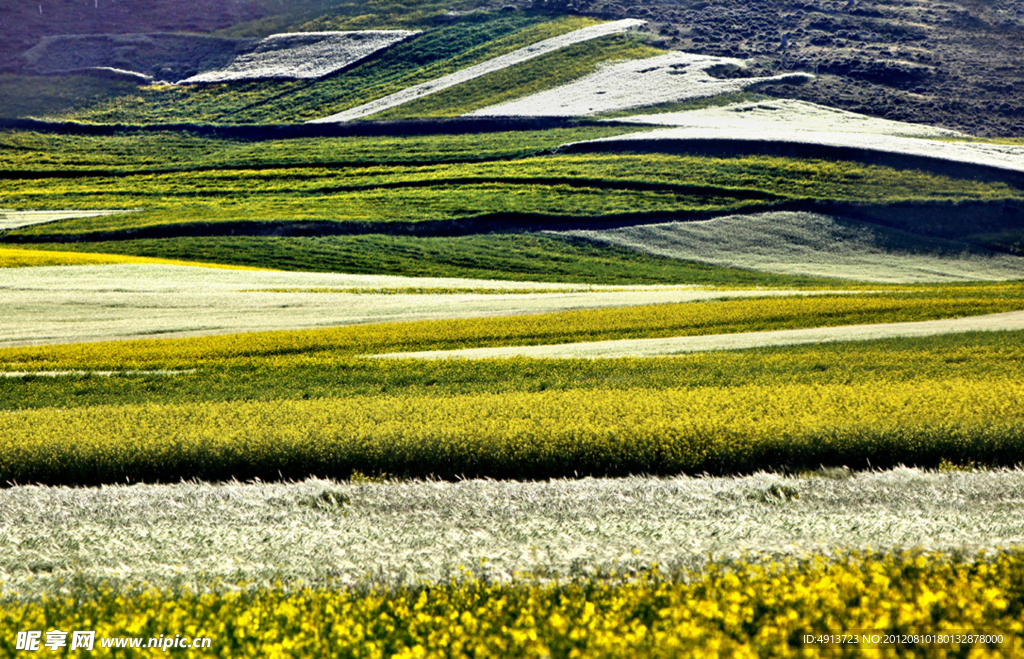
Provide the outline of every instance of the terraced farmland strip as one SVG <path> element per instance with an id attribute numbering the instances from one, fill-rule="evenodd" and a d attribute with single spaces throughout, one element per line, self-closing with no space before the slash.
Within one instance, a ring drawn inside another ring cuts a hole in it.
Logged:
<path id="1" fill-rule="evenodd" d="M 129 263 L 159 265 L 198 266 L 225 269 L 247 269 L 243 266 L 198 263 L 180 260 L 155 258 L 140 256 L 53 250 L 27 249 L 0 247 L 0 268 L 30 267 L 72 265 L 119 264 Z"/>
<path id="2" fill-rule="evenodd" d="M 782 276 L 717 267 L 642 254 L 615 247 L 598 247 L 585 242 L 533 234 L 490 234 L 448 237 L 370 235 L 350 236 L 302 237 L 214 236 L 124 240 L 109 242 L 31 243 L 33 249 L 44 250 L 92 252 L 174 259 L 195 259 L 203 262 L 274 268 L 287 271 L 341 273 L 369 275 L 386 271 L 396 276 L 427 278 L 460 278 L 481 280 L 555 282 L 566 284 L 617 285 L 667 284 L 736 287 L 796 287 L 822 290 L 837 286 L 834 280 Z M 430 285 L 422 282 L 409 282 L 410 286 Z"/>
<path id="3" fill-rule="evenodd" d="M 886 322 L 903 322 L 1021 310 L 1020 286 L 1015 284 L 886 293 L 871 291 L 857 296 L 834 290 L 721 290 L 689 287 L 597 288 L 582 292 L 510 296 L 498 294 L 369 296 L 354 294 L 325 295 L 315 292 L 264 292 L 269 288 L 321 288 L 363 283 L 378 287 L 381 281 L 353 276 L 134 264 L 99 266 L 0 269 L 0 280 L 10 311 L 0 324 L 6 344 L 40 344 L 109 339 L 312 328 L 406 320 L 434 320 L 440 322 L 396 324 L 370 330 L 327 330 L 355 336 L 377 334 L 370 344 L 382 348 L 371 352 L 527 345 L 633 338 L 649 338 Z M 391 281 L 420 286 L 431 282 Z M 591 311 L 570 311 L 588 306 Z M 762 298 L 742 302 L 736 298 Z M 539 315 L 543 311 L 565 313 Z"/>
<path id="4" fill-rule="evenodd" d="M 847 163 L 765 157 L 720 158 L 662 155 L 598 155 L 536 157 L 512 161 L 408 166 L 293 168 L 221 171 L 169 172 L 119 176 L 22 177 L 0 181 L 0 188 L 21 207 L 35 209 L 86 207 L 143 208 L 139 213 L 72 220 L 13 230 L 6 240 L 41 240 L 37 236 L 110 238 L 115 233 L 180 225 L 179 233 L 194 234 L 198 227 L 217 222 L 340 222 L 338 230 L 393 232 L 409 230 L 403 223 L 481 221 L 491 218 L 497 227 L 509 219 L 532 218 L 533 225 L 570 228 L 603 221 L 654 221 L 662 215 L 706 216 L 768 206 L 775 200 L 825 200 L 861 204 L 993 202 L 1019 203 L 1021 192 L 1005 184 L 961 180 L 923 173 Z"/>
<path id="5" fill-rule="evenodd" d="M 554 148 L 567 141 L 636 131 L 635 127 L 595 125 L 532 131 L 467 133 L 411 136 L 331 137 L 283 139 L 246 139 L 172 131 L 124 132 L 111 135 L 66 134 L 8 130 L 0 130 L 0 145 L 8 167 L 4 169 L 9 178 L 39 175 L 118 175 L 126 173 L 149 174 L 161 171 L 189 171 L 302 167 L 315 168 L 383 164 L 422 165 L 453 161 L 479 161 L 503 158 L 519 158 Z"/>
<path id="6" fill-rule="evenodd" d="M 742 350 L 756 348 L 847 341 L 862 341 L 901 337 L 916 337 L 990 331 L 998 332 L 1024 330 L 1024 311 L 974 317 L 903 323 L 888 323 L 746 333 L 723 335 L 678 337 L 658 339 L 632 339 L 515 347 L 503 347 L 379 354 L 375 358 L 408 359 L 505 359 L 514 358 L 555 359 L 646 357 L 680 354 L 713 350 Z"/>
<path id="7" fill-rule="evenodd" d="M 236 400 L 321 399 L 360 396 L 454 396 L 462 394 L 716 387 L 838 384 L 884 382 L 905 383 L 947 377 L 966 379 L 1021 378 L 1024 359 L 1024 332 L 981 333 L 700 353 L 655 359 L 631 358 L 596 360 L 370 360 L 343 354 L 353 337 L 324 332 L 267 334 L 244 342 L 237 337 L 74 345 L 0 351 L 4 373 L 20 373 L 17 378 L 0 378 L 0 409 L 70 408 L 117 404 L 222 402 Z M 142 371 L 174 370 L 183 372 L 172 379 L 124 373 L 126 368 Z M 117 376 L 93 377 L 95 371 L 120 370 Z M 49 377 L 54 371 L 79 371 L 85 374 Z M 373 336 L 366 335 L 367 350 L 372 350 Z"/>
<path id="8" fill-rule="evenodd" d="M 0 269 L 0 284 L 7 312 L 0 320 L 0 344 L 22 345 L 88 341 L 301 329 L 400 321 L 483 318 L 587 308 L 595 309 L 748 297 L 784 297 L 822 294 L 830 291 L 789 290 L 774 291 L 744 290 L 725 291 L 692 287 L 614 287 L 555 294 L 543 293 L 510 297 L 502 294 L 416 294 L 377 296 L 339 293 L 327 297 L 315 289 L 372 282 L 374 278 L 351 276 L 149 264 L 120 263 L 101 266 L 87 265 Z M 851 308 L 851 317 L 874 316 L 878 311 L 902 313 L 903 302 L 885 301 Z M 952 308 L 980 310 L 1019 305 L 1018 301 L 987 299 L 952 303 Z M 906 304 L 912 315 L 928 313 L 933 301 Z M 552 335 L 534 319 L 521 327 L 531 334 Z M 291 288 L 293 292 L 268 292 L 267 288 Z M 625 320 L 625 326 L 641 331 L 632 320 Z M 405 281 L 414 287 L 431 282 Z M 792 319 L 793 307 L 782 313 Z"/>
<path id="9" fill-rule="evenodd" d="M 570 341 L 707 335 L 777 329 L 901 321 L 915 321 L 1021 310 L 1020 284 L 1011 283 L 906 290 L 889 294 L 764 297 L 765 291 L 715 291 L 687 289 L 646 289 L 690 299 L 716 298 L 705 304 L 643 305 L 634 292 L 614 290 L 606 294 L 633 300 L 634 307 L 570 311 L 554 314 L 475 318 L 343 327 L 312 330 L 112 344 L 11 348 L 0 351 L 0 357 L 16 371 L 34 363 L 45 369 L 118 368 L 121 363 L 145 364 L 158 367 L 241 357 L 253 358 L 312 352 L 337 356 L 508 345 L 540 345 Z M 49 278 L 37 279 L 36 290 L 24 293 L 26 304 L 38 303 L 39 291 L 65 286 L 69 300 L 78 299 L 98 283 L 110 286 L 133 280 L 140 291 L 180 289 L 193 297 L 196 290 L 219 289 L 229 291 L 303 282 L 315 285 L 360 283 L 373 286 L 430 282 L 352 276 L 315 279 L 283 273 L 254 273 L 156 267 L 119 266 L 121 270 L 102 268 L 90 272 L 77 267 L 78 285 L 67 278 L 65 269 L 25 271 L 29 274 L 45 271 Z M 520 298 L 496 295 L 494 301 L 506 310 Z M 25 272 L 8 279 L 12 291 L 25 286 Z M 267 293 L 265 299 L 280 313 L 281 293 Z M 753 296 L 760 299 L 727 301 L 730 296 Z M 312 293 L 315 303 L 324 304 L 323 294 Z M 428 296 L 424 302 L 436 307 L 437 299 Z M 354 296 L 349 305 L 367 304 Z M 147 314 L 153 315 L 153 305 L 144 305 Z M 553 296 L 539 296 L 545 305 Z M 140 275 L 150 272 L 149 281 Z M 800 291 L 780 291 L 792 295 Z"/>
<path id="10" fill-rule="evenodd" d="M 976 240 L 948 240 L 902 231 L 872 223 L 810 213 L 769 212 L 736 216 L 726 216 L 704 221 L 651 224 L 599 231 L 572 231 L 561 234 L 657 255 L 718 265 L 769 271 L 774 273 L 841 277 L 859 280 L 902 283 L 951 280 L 1024 279 L 1024 258 L 979 247 Z"/>
<path id="11" fill-rule="evenodd" d="M 617 21 L 590 26 L 562 35 L 538 42 L 504 55 L 491 59 L 440 78 L 409 87 L 390 95 L 351 109 L 314 120 L 310 123 L 322 123 L 343 122 L 364 118 L 419 98 L 509 67 L 574 44 L 629 30 L 643 25 L 644 21 L 633 19 L 626 19 Z"/>
<path id="12" fill-rule="evenodd" d="M 642 390 L 633 389 L 439 396 L 349 397 L 344 399 L 249 401 L 176 405 L 146 404 L 0 412 L 0 479 L 9 482 L 81 485 L 136 481 L 299 479 L 311 476 L 346 478 L 355 472 L 452 479 L 466 477 L 532 479 L 640 474 L 731 473 L 768 469 L 800 470 L 845 465 L 855 468 L 907 465 L 936 466 L 944 460 L 958 464 L 1016 465 L 1024 454 L 1024 387 L 1019 378 L 963 379 L 949 377 L 904 383 L 748 385 L 725 388 Z"/>

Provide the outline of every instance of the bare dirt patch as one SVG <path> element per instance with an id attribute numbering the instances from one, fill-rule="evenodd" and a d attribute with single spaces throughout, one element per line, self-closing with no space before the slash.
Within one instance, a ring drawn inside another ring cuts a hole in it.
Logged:
<path id="1" fill-rule="evenodd" d="M 711 75 L 711 71 L 717 69 L 740 69 L 745 65 L 741 60 L 676 52 L 657 57 L 605 64 L 598 71 L 566 85 L 470 113 L 476 116 L 582 116 L 630 109 L 662 103 L 667 103 L 737 92 L 755 84 L 788 80 L 809 80 L 811 76 L 799 73 L 761 78 L 724 78 Z"/>

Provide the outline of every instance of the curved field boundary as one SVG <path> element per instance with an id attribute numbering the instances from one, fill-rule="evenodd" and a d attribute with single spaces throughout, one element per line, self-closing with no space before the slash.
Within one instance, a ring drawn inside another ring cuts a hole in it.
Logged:
<path id="1" fill-rule="evenodd" d="M 635 19 L 624 19 L 585 28 L 563 35 L 542 41 L 431 81 L 416 85 L 382 98 L 333 115 L 307 122 L 311 124 L 345 122 L 360 119 L 452 87 L 462 83 L 556 51 L 571 45 L 622 32 L 644 25 L 646 21 Z"/>
<path id="2" fill-rule="evenodd" d="M 188 222 L 154 225 L 128 229 L 79 233 L 44 233 L 4 236 L 2 244 L 26 244 L 53 242 L 121 241 L 126 240 L 205 236 L 276 236 L 280 237 L 382 235 L 433 237 L 454 237 L 498 232 L 535 231 L 542 230 L 567 231 L 584 227 L 595 230 L 659 222 L 669 219 L 682 221 L 711 219 L 721 214 L 721 210 L 673 213 L 657 212 L 615 213 L 595 216 L 500 212 L 455 219 L 438 220 L 377 222 L 369 221 L 289 221 L 285 220 L 210 222 Z M 800 210 L 818 208 L 806 204 L 754 199 L 730 209 L 730 213 L 761 212 L 768 208 Z"/>
<path id="3" fill-rule="evenodd" d="M 716 335 L 586 342 L 555 345 L 483 348 L 443 351 L 434 351 L 380 354 L 372 357 L 398 359 L 444 359 L 449 358 L 480 359 L 522 357 L 537 358 L 606 358 L 659 356 L 716 350 L 730 350 L 843 341 L 859 341 L 903 337 L 919 337 L 980 331 L 1024 330 L 1024 311 L 1015 311 L 991 315 L 917 322 L 887 323 Z"/>
<path id="4" fill-rule="evenodd" d="M 588 120 L 559 117 L 471 117 L 461 116 L 383 120 L 353 123 L 291 124 L 219 124 L 197 123 L 153 124 L 91 124 L 69 121 L 49 121 L 34 119 L 0 119 L 0 130 L 19 130 L 53 134 L 84 135 L 118 135 L 144 133 L 164 133 L 185 132 L 226 139 L 239 139 L 253 141 L 323 137 L 352 137 L 449 135 L 517 131 L 536 131 L 559 128 L 576 128 L 593 124 Z M 0 171 L 0 178 L 15 178 L 10 169 Z M 30 174 L 50 170 L 29 170 Z M 91 170 L 102 173 L 109 170 L 104 170 Z M 423 160 L 411 161 L 418 164 Z"/>
<path id="5" fill-rule="evenodd" d="M 782 135 L 754 129 L 670 128 L 565 144 L 559 147 L 557 151 L 574 153 L 615 152 L 692 153 L 707 155 L 729 155 L 738 153 L 787 157 L 848 160 L 903 169 L 923 169 L 956 178 L 980 177 L 1005 181 L 1024 188 L 1024 146 L 981 143 L 949 142 L 903 137 L 841 132 L 793 131 Z"/>

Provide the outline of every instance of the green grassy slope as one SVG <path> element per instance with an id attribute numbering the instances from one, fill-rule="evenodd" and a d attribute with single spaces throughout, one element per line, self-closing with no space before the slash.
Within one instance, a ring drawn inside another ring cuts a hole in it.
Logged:
<path id="1" fill-rule="evenodd" d="M 0 77 L 0 119 L 35 118 L 44 118 L 49 116 L 68 115 L 100 105 L 115 102 L 119 99 L 132 96 L 138 93 L 138 86 L 135 82 L 84 75 L 35 76 L 4 73 Z"/>
<path id="2" fill-rule="evenodd" d="M 636 128 L 608 125 L 585 125 L 575 128 L 557 128 L 545 130 L 401 136 L 345 137 L 322 137 L 287 139 L 245 139 L 176 131 L 121 132 L 110 135 L 43 133 L 30 131 L 0 130 L 0 152 L 8 178 L 40 178 L 60 173 L 67 177 L 93 175 L 109 177 L 133 173 L 179 172 L 208 170 L 322 167 L 429 164 L 451 162 L 469 162 L 519 158 L 550 150 L 564 143 L 634 132 Z"/>
<path id="3" fill-rule="evenodd" d="M 145 124 L 182 122 L 235 124 L 268 123 L 296 123 L 329 115 L 387 95 L 413 85 L 440 77 L 542 40 L 593 24 L 595 20 L 572 17 L 557 18 L 541 13 L 509 12 L 496 14 L 471 14 L 451 24 L 436 26 L 365 61 L 342 73 L 316 81 L 231 83 L 227 84 L 181 87 L 157 86 L 142 88 L 136 96 L 119 98 L 108 104 L 101 103 L 85 111 L 66 114 L 62 118 L 93 123 Z"/>

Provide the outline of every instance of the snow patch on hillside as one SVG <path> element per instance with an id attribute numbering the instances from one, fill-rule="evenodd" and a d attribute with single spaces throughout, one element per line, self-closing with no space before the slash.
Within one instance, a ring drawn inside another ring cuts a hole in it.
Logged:
<path id="1" fill-rule="evenodd" d="M 766 77 L 734 78 L 719 78 L 712 75 L 715 70 L 733 70 L 745 68 L 743 60 L 679 52 L 673 52 L 662 56 L 644 59 L 623 61 L 605 64 L 596 72 L 568 84 L 512 101 L 474 111 L 470 116 L 578 116 L 625 110 L 664 103 L 737 92 L 755 84 L 773 81 L 805 79 L 813 77 L 802 73 Z"/>
<path id="2" fill-rule="evenodd" d="M 625 19 L 588 27 L 542 41 L 431 81 L 413 86 L 369 103 L 307 123 L 339 123 L 363 118 L 438 92 L 468 81 L 556 51 L 571 45 L 610 35 L 627 31 L 643 25 L 645 21 L 634 19 Z"/>
<path id="3" fill-rule="evenodd" d="M 780 274 L 831 277 L 867 281 L 901 283 L 965 280 L 1003 280 L 1024 278 L 1024 258 L 993 252 L 961 243 L 920 236 L 858 221 L 849 221 L 806 212 L 769 212 L 747 215 L 734 215 L 703 221 L 654 224 L 599 231 L 569 231 L 556 233 L 671 258 Z"/>
<path id="4" fill-rule="evenodd" d="M 181 80 L 177 84 L 217 83 L 250 80 L 279 79 L 314 79 L 323 77 L 353 64 L 373 54 L 418 33 L 413 31 L 390 30 L 384 31 L 320 32 L 276 34 L 261 40 L 252 51 L 242 54 L 225 67 L 203 73 Z"/>

